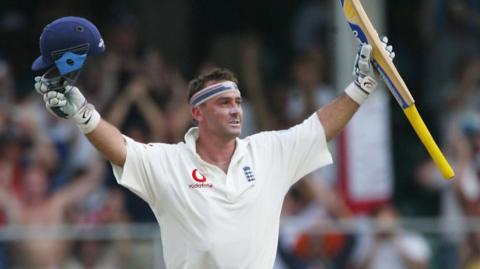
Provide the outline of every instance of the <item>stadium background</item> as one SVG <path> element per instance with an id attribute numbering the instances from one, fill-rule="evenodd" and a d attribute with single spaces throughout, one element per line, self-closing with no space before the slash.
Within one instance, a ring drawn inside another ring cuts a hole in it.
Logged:
<path id="1" fill-rule="evenodd" d="M 298 105 L 295 91 L 302 87 L 302 79 L 295 71 L 312 68 L 322 85 L 327 85 L 331 95 L 338 95 L 343 85 L 339 85 L 335 67 L 342 66 L 337 59 L 339 43 L 352 43 L 353 39 L 339 40 L 336 35 L 341 31 L 335 21 L 337 1 L 251 1 L 188 0 L 166 1 L 4 1 L 0 13 L 0 107 L 1 161 L 3 195 L 7 193 L 23 199 L 26 171 L 37 164 L 44 165 L 49 187 L 46 199 L 64 191 L 77 176 L 90 168 L 88 150 L 82 151 L 86 156 L 75 158 L 77 138 L 65 125 L 41 115 L 32 85 L 34 75 L 30 70 L 31 63 L 38 55 L 38 38 L 44 25 L 58 17 L 70 15 L 87 17 L 98 26 L 106 42 L 107 54 L 88 61 L 80 82 L 99 109 L 127 133 L 140 139 L 170 142 L 178 142 L 190 121 L 173 108 L 186 108 L 181 103 L 186 82 L 200 71 L 215 65 L 229 67 L 240 75 L 240 85 L 251 89 L 245 91 L 250 119 L 247 132 L 289 127 L 300 119 L 291 117 L 289 109 L 303 109 L 301 116 L 308 114 L 308 102 Z M 454 210 L 456 215 L 466 219 L 476 218 L 480 207 L 480 191 L 476 190 L 478 169 L 476 136 L 480 129 L 477 118 L 480 106 L 475 107 L 480 73 L 478 56 L 480 25 L 480 4 L 467 0 L 377 1 L 375 7 L 384 23 L 377 26 L 384 29 L 396 51 L 395 62 L 417 102 L 417 106 L 431 131 L 455 165 L 464 164 L 474 170 L 468 179 L 458 178 L 446 188 L 428 181 L 436 175 L 429 168 L 426 153 L 392 97 L 387 100 L 389 121 L 385 123 L 391 135 L 391 148 L 386 151 L 392 158 L 392 192 L 387 199 L 398 211 L 402 218 L 427 239 L 432 252 L 427 268 L 444 268 L 438 257 L 445 257 L 444 248 L 459 251 L 448 262 L 464 265 L 479 258 L 480 252 L 462 238 L 449 245 L 443 242 L 444 231 L 436 228 L 445 211 Z M 72 228 L 86 224 L 93 230 L 107 226 L 107 231 L 83 234 L 74 229 L 66 232 L 66 237 L 80 241 L 84 238 L 102 239 L 109 246 L 126 238 L 112 236 L 118 229 L 117 222 L 132 228 L 132 242 L 159 240 L 155 231 L 154 218 L 148 208 L 140 199 L 117 187 L 106 163 L 106 169 L 90 192 L 70 206 L 81 209 L 81 216 L 58 223 Z M 8 203 L 3 203 L 0 268 L 17 268 L 22 243 L 23 226 L 8 220 Z M 332 261 L 334 254 L 316 253 L 303 253 L 297 241 L 285 245 L 285 250 L 311 266 L 322 268 L 353 268 Z M 133 100 L 146 93 L 160 108 L 150 113 L 162 114 L 167 128 L 151 123 Z M 300 211 L 317 203 L 300 185 L 290 194 Z M 105 220 L 98 216 L 119 198 L 122 217 Z M 371 213 L 371 208 L 361 214 L 328 212 L 328 219 L 355 220 Z M 334 191 L 338 180 L 336 171 L 318 176 Z M 81 260 L 80 250 L 72 243 L 65 258 Z M 456 209 L 445 209 L 445 197 L 454 197 Z M 153 254 L 147 256 L 154 268 L 161 268 Z M 158 246 L 145 245 L 145 251 L 158 252 Z M 286 213 L 285 218 L 302 215 L 296 211 Z M 313 234 L 325 234 L 322 230 L 308 230 Z M 52 144 L 39 137 L 38 132 L 44 134 Z M 353 49 L 343 54 L 353 57 Z M 53 128 L 39 126 L 47 122 Z M 462 133 L 450 139 L 450 133 Z M 147 84 L 159 89 L 147 89 Z M 350 67 L 342 72 L 349 75 Z M 253 76 L 249 70 L 259 71 Z M 174 129 L 171 133 L 162 129 Z M 34 221 L 25 224 L 39 224 Z"/>

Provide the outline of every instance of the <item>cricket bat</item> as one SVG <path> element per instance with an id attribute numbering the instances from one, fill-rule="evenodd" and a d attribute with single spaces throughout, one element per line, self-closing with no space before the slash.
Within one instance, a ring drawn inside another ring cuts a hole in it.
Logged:
<path id="1" fill-rule="evenodd" d="M 352 30 L 355 37 L 362 43 L 370 44 L 373 49 L 373 64 L 382 77 L 390 91 L 393 95 L 398 103 L 402 108 L 407 118 L 444 178 L 449 179 L 453 178 L 455 174 L 452 168 L 437 145 L 421 117 L 415 105 L 415 102 L 408 88 L 397 70 L 390 57 L 388 56 L 376 31 L 369 19 L 360 1 L 361 0 L 340 0 L 342 5 L 345 16 L 349 25 Z"/>

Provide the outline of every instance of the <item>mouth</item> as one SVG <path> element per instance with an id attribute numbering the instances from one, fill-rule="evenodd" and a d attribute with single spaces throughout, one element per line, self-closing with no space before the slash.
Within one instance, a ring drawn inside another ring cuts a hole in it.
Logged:
<path id="1" fill-rule="evenodd" d="M 239 127 L 241 123 L 240 124 L 240 120 L 232 120 L 227 123 L 231 126 L 235 127 Z"/>

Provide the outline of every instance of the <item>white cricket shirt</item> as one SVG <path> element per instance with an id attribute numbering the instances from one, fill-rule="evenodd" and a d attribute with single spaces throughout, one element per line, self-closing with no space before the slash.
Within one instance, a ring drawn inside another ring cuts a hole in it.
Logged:
<path id="1" fill-rule="evenodd" d="M 123 185 L 144 199 L 151 207 L 158 221 L 161 232 L 165 264 L 168 269 L 199 269 L 232 268 L 265 269 L 273 267 L 278 242 L 279 222 L 281 209 L 284 197 L 292 184 L 307 174 L 332 162 L 331 154 L 328 150 L 324 131 L 316 113 L 302 123 L 287 130 L 263 132 L 236 141 L 236 148 L 226 175 L 221 169 L 202 160 L 196 152 L 197 127 L 190 129 L 185 136 L 185 143 L 171 144 L 154 143 L 150 144 L 141 144 L 125 136 L 127 151 L 126 161 L 123 168 L 113 165 L 114 174 L 119 184 Z"/>

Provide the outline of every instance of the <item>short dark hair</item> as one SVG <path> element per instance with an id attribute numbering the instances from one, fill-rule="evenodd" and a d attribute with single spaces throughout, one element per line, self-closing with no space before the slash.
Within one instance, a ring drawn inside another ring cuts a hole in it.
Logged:
<path id="1" fill-rule="evenodd" d="M 238 80 L 232 71 L 228 69 L 224 68 L 214 68 L 208 72 L 200 75 L 189 82 L 188 89 L 188 103 L 192 96 L 197 92 L 203 89 L 208 82 L 215 81 L 230 81 L 234 82 L 238 85 Z"/>

